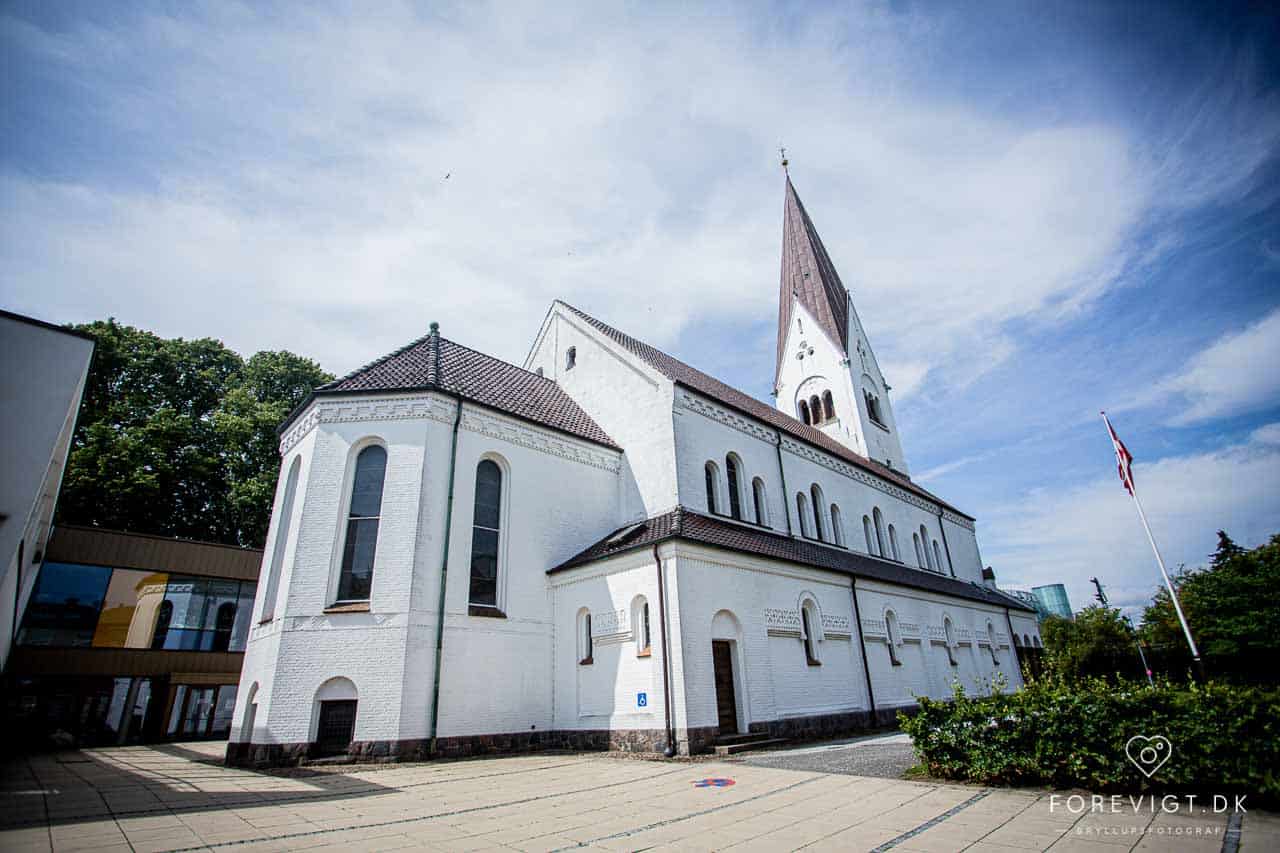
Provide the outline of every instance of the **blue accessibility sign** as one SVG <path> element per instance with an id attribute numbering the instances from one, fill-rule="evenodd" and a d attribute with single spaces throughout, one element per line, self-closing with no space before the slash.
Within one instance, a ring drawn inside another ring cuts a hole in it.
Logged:
<path id="1" fill-rule="evenodd" d="M 637 706 L 642 708 L 647 707 L 647 692 L 637 692 Z"/>

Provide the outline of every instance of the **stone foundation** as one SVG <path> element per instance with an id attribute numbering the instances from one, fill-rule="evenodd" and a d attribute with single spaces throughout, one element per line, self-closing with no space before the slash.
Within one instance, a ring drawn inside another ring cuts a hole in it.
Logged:
<path id="1" fill-rule="evenodd" d="M 579 730 L 535 731 L 438 738 L 433 756 L 428 739 L 411 739 L 391 741 L 356 741 L 351 744 L 347 753 L 354 761 L 368 762 L 426 760 L 433 757 L 454 758 L 534 752 L 544 750 L 585 751 L 613 751 L 646 754 L 663 754 L 667 745 L 666 733 L 662 729 L 620 730 Z M 902 708 L 878 708 L 874 717 L 866 710 L 750 723 L 749 732 L 796 741 L 817 740 L 856 734 L 872 728 L 895 724 L 899 709 L 911 715 L 917 709 L 913 706 Z M 313 745 L 306 743 L 274 744 L 228 743 L 225 762 L 232 766 L 256 767 L 297 765 L 312 755 Z M 676 730 L 676 748 L 679 755 L 694 755 L 710 751 L 719 736 L 718 726 L 708 726 Z"/>

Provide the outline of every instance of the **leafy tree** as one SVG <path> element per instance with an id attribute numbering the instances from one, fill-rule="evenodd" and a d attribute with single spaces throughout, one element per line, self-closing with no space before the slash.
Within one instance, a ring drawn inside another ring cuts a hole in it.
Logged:
<path id="1" fill-rule="evenodd" d="M 1142 677 L 1143 673 L 1132 633 L 1117 609 L 1094 605 L 1082 610 L 1073 621 L 1052 615 L 1040 626 L 1046 652 L 1045 666 L 1048 673 L 1068 681 L 1072 681 L 1089 677 Z"/>
<path id="2" fill-rule="evenodd" d="M 97 344 L 59 500 L 60 521 L 244 545 L 261 545 L 265 537 L 279 464 L 275 431 L 286 415 L 315 387 L 333 378 L 312 361 L 286 352 L 260 352 L 246 362 L 216 339 L 166 339 L 109 319 L 75 327 L 94 336 Z"/>
<path id="3" fill-rule="evenodd" d="M 1174 580 L 1185 615 L 1211 677 L 1258 682 L 1276 682 L 1275 660 L 1280 656 L 1280 535 L 1273 536 L 1270 542 L 1252 550 L 1242 549 L 1220 530 L 1218 547 L 1206 568 L 1180 571 Z M 1144 612 L 1142 631 L 1161 663 L 1172 674 L 1185 673 L 1192 663 L 1185 638 L 1167 591 L 1161 588 Z"/>

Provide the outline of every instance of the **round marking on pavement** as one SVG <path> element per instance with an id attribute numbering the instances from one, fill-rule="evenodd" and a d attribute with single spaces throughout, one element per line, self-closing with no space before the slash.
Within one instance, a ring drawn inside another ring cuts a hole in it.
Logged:
<path id="1" fill-rule="evenodd" d="M 704 788 L 711 787 L 722 788 L 731 786 L 735 784 L 735 780 L 728 778 L 707 778 L 692 782 L 695 787 Z"/>

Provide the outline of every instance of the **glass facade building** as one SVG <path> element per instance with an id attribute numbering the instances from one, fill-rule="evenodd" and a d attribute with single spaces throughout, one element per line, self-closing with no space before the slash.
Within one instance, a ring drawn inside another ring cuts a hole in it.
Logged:
<path id="1" fill-rule="evenodd" d="M 240 670 L 251 622 L 262 551 L 66 526 L 55 530 L 23 614 L 4 684 L 4 711 L 11 734 L 51 746 L 109 744 L 227 737 L 230 731 Z"/>
<path id="2" fill-rule="evenodd" d="M 1032 591 L 1043 607 L 1048 613 L 1068 620 L 1073 619 L 1073 612 L 1063 583 L 1033 587 Z"/>

